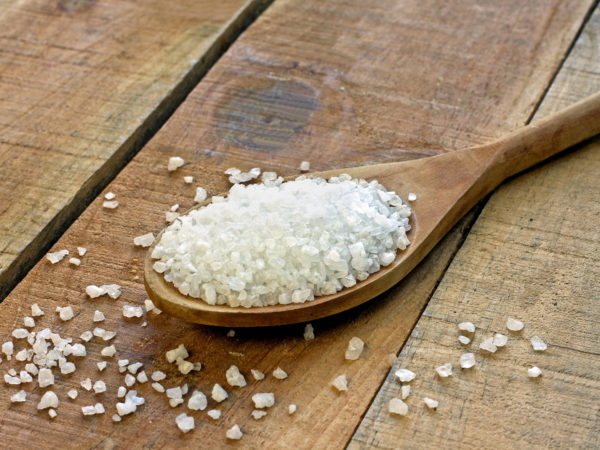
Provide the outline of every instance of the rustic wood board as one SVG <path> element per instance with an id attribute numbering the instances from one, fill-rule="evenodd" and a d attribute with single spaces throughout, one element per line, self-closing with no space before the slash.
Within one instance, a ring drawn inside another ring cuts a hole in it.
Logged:
<path id="1" fill-rule="evenodd" d="M 28 1 L 16 2 L 2 0 L 0 7 L 0 300 L 5 295 L 67 226 L 114 176 L 183 99 L 247 21 L 268 2 L 261 0 L 194 1 L 188 0 L 144 2 L 144 5 L 116 0 L 98 2 L 89 0 Z"/>
<path id="2" fill-rule="evenodd" d="M 410 415 L 404 419 L 391 418 L 386 409 L 389 399 L 399 395 L 400 386 L 390 373 L 353 438 L 350 448 L 427 448 L 442 447 L 483 448 L 598 448 L 600 444 L 598 421 L 600 398 L 600 269 L 599 258 L 600 242 L 598 193 L 600 189 L 600 142 L 596 140 L 587 145 L 525 174 L 504 185 L 490 199 L 446 273 L 401 353 L 395 367 L 409 368 L 419 375 L 412 384 L 414 395 L 409 398 Z M 543 117 L 600 90 L 600 57 L 597 44 L 600 33 L 600 11 L 596 10 L 549 90 L 535 117 Z M 479 343 L 496 331 L 509 335 L 508 346 L 491 357 L 484 357 L 477 351 Z M 473 345 L 461 346 L 457 340 L 457 322 L 471 321 L 478 326 Z M 477 366 L 473 369 L 460 371 L 459 355 L 469 351 L 477 353 Z M 455 366 L 454 375 L 445 381 L 436 377 L 434 368 L 448 361 Z M 508 333 L 504 324 L 509 315 L 525 322 L 525 330 L 516 334 Z M 546 352 L 535 354 L 528 339 L 537 334 L 549 345 Z M 439 410 L 433 413 L 425 410 L 423 396 L 440 400 Z M 543 371 L 540 380 L 531 381 L 527 376 L 527 368 L 536 365 Z"/>
<path id="3" fill-rule="evenodd" d="M 288 380 L 251 381 L 249 388 L 230 388 L 231 398 L 222 404 L 224 418 L 215 423 L 203 412 L 193 413 L 198 429 L 184 436 L 175 428 L 174 419 L 184 408 L 170 409 L 164 397 L 143 384 L 136 388 L 148 401 L 136 414 L 113 426 L 114 392 L 123 381 L 111 359 L 105 373 L 94 369 L 103 343 L 94 341 L 76 373 L 62 378 L 55 388 L 63 402 L 53 423 L 34 409 L 41 391 L 27 386 L 31 400 L 23 405 L 6 406 L 14 387 L 0 391 L 0 438 L 10 446 L 30 446 L 43 436 L 45 448 L 64 447 L 67 438 L 72 447 L 176 447 L 226 444 L 225 430 L 237 422 L 246 433 L 240 445 L 247 447 L 311 448 L 342 447 L 348 442 L 389 369 L 386 354 L 399 351 L 463 236 L 468 218 L 403 283 L 364 307 L 315 323 L 316 340 L 304 342 L 301 326 L 239 331 L 233 339 L 225 337 L 228 330 L 185 324 L 164 315 L 147 314 L 148 327 L 140 327 L 141 320 L 125 321 L 120 314 L 123 304 L 141 304 L 145 298 L 141 277 L 144 250 L 132 246 L 132 237 L 162 228 L 168 207 L 178 202 L 183 210 L 191 206 L 195 185 L 184 185 L 182 175 L 192 175 L 213 194 L 228 187 L 222 170 L 234 165 L 246 169 L 256 165 L 290 175 L 305 158 L 317 169 L 364 164 L 434 154 L 442 145 L 451 149 L 485 141 L 527 121 L 562 59 L 591 2 L 504 2 L 481 8 L 473 2 L 400 2 L 330 2 L 289 0 L 274 3 L 211 70 L 173 117 L 109 186 L 121 204 L 116 210 L 103 210 L 101 198 L 95 200 L 52 249 L 88 247 L 80 268 L 40 261 L 0 306 L 0 335 L 7 337 L 35 301 L 47 311 L 41 323 L 72 337 L 94 327 L 90 319 L 97 308 L 108 316 L 103 328 L 117 331 L 118 358 L 143 361 L 148 371 L 159 368 L 168 372 L 167 388 L 185 382 L 208 393 L 214 381 L 225 385 L 225 370 L 234 363 L 248 376 L 253 367 L 269 372 L 279 365 L 290 373 Z M 110 392 L 101 396 L 108 410 L 105 416 L 83 418 L 78 407 L 95 403 L 94 395 L 83 392 L 74 403 L 65 398 L 65 392 L 86 377 L 106 380 Z M 182 376 L 164 360 L 164 352 L 183 342 L 190 351 L 192 361 L 202 361 L 205 367 L 198 374 Z M 278 404 L 258 423 L 249 417 L 253 393 L 274 391 Z M 114 282 L 123 285 L 123 295 L 116 301 L 105 298 L 89 301 L 83 291 L 86 285 Z M 356 334 L 368 344 L 362 360 L 348 364 L 342 359 L 348 340 Z M 343 371 L 349 376 L 351 390 L 338 396 L 328 383 Z M 63 325 L 52 312 L 54 307 L 72 304 L 78 316 Z M 168 156 L 181 155 L 189 164 L 172 174 L 165 170 Z M 296 416 L 287 417 L 287 403 L 298 404 Z"/>

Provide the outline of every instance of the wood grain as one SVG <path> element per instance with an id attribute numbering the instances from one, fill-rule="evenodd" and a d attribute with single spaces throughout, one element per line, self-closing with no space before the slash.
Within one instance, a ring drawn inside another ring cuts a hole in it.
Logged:
<path id="1" fill-rule="evenodd" d="M 117 331 L 117 357 L 143 361 L 149 371 L 159 368 L 168 372 L 167 388 L 185 382 L 208 393 L 214 381 L 225 385 L 225 369 L 236 363 L 250 382 L 247 388 L 228 388 L 231 397 L 222 404 L 225 418 L 213 423 L 203 412 L 191 413 L 197 419 L 197 429 L 184 436 L 175 428 L 174 419 L 185 407 L 172 408 L 147 385 L 137 387 L 148 403 L 118 425 L 111 424 L 115 389 L 123 382 L 112 361 L 101 376 L 93 365 L 103 344 L 95 341 L 89 347 L 90 353 L 74 375 L 62 377 L 56 389 L 63 402 L 53 423 L 35 409 L 40 389 L 31 389 L 30 401 L 24 405 L 6 406 L 13 387 L 0 391 L 0 437 L 7 446 L 31 447 L 42 441 L 45 448 L 84 447 L 225 447 L 225 430 L 237 422 L 246 434 L 239 446 L 253 448 L 336 448 L 346 445 L 388 370 L 386 355 L 400 349 L 466 230 L 458 227 L 407 279 L 370 304 L 315 324 L 317 339 L 307 342 L 302 339 L 302 326 L 237 331 L 235 338 L 226 338 L 227 330 L 188 324 L 164 315 L 147 315 L 148 327 L 140 327 L 141 320 L 125 321 L 121 315 L 122 304 L 141 304 L 146 297 L 141 278 L 144 251 L 131 245 L 134 236 L 161 229 L 168 206 L 178 203 L 183 210 L 191 207 L 195 185 L 184 185 L 182 175 L 191 175 L 211 193 L 222 192 L 228 186 L 222 170 L 233 165 L 245 169 L 258 165 L 287 175 L 295 173 L 301 160 L 307 159 L 318 169 L 413 158 L 434 153 L 439 147 L 454 148 L 481 143 L 526 122 L 553 75 L 591 2 L 506 1 L 481 7 L 475 2 L 408 1 L 286 1 L 275 2 L 225 54 L 156 136 L 109 185 L 121 204 L 115 211 L 104 210 L 97 198 L 57 243 L 53 249 L 87 246 L 89 250 L 80 267 L 69 267 L 65 261 L 53 266 L 42 260 L 0 305 L 0 335 L 7 336 L 36 301 L 47 311 L 40 325 L 49 325 L 72 337 L 91 327 L 92 312 L 98 308 L 108 316 L 104 328 Z M 110 391 L 102 396 L 107 408 L 107 416 L 82 418 L 79 407 L 94 402 L 94 396 L 85 392 L 72 404 L 63 394 L 87 376 L 105 379 Z M 205 367 L 197 374 L 182 376 L 164 360 L 164 352 L 183 342 L 190 351 L 192 361 L 202 361 Z M 278 403 L 261 422 L 250 419 L 251 397 L 255 392 L 274 392 Z M 116 301 L 105 298 L 89 301 L 83 291 L 87 284 L 121 283 L 124 294 Z M 361 361 L 344 362 L 343 353 L 351 336 L 359 336 L 368 344 Z M 288 380 L 276 380 L 269 374 L 263 382 L 250 381 L 249 370 L 255 367 L 269 373 L 279 365 L 289 373 Z M 351 388 L 347 394 L 337 395 L 328 384 L 339 373 L 347 373 Z M 73 321 L 61 324 L 51 310 L 70 303 L 78 315 Z M 173 174 L 166 171 L 168 156 L 181 155 L 188 164 Z M 296 416 L 287 416 L 287 403 L 298 404 Z"/>
<path id="2" fill-rule="evenodd" d="M 218 57 L 243 26 L 269 2 L 261 0 L 229 0 L 220 2 L 179 0 L 172 2 L 151 1 L 143 5 L 117 0 L 97 2 L 82 0 L 41 1 L 31 0 L 16 3 L 6 0 L 0 4 L 0 300 L 65 229 L 161 125 Z"/>
<path id="3" fill-rule="evenodd" d="M 387 412 L 387 402 L 399 393 L 400 388 L 390 373 L 353 438 L 350 448 L 430 448 L 438 446 L 468 448 L 599 448 L 598 420 L 600 392 L 600 308 L 598 304 L 600 232 L 597 225 L 600 218 L 600 205 L 597 198 L 600 187 L 600 143 L 596 140 L 586 146 L 515 179 L 501 188 L 490 199 L 446 273 L 401 353 L 395 367 L 409 368 L 419 374 L 413 385 L 414 396 L 409 399 L 410 416 L 405 419 L 393 419 Z M 577 100 L 600 90 L 600 58 L 596 49 L 600 30 L 600 13 L 598 9 L 586 26 L 536 114 L 534 122 Z M 477 353 L 479 343 L 496 331 L 509 335 L 508 345 L 490 358 Z M 469 320 L 478 326 L 473 344 L 463 348 L 457 341 L 457 323 Z M 475 351 L 478 363 L 475 369 L 461 371 L 458 363 L 461 353 Z M 454 375 L 445 381 L 436 378 L 434 368 L 448 361 L 455 366 Z M 519 334 L 509 334 L 504 325 L 509 315 L 525 322 L 525 329 Z M 544 353 L 534 353 L 528 339 L 537 334 L 549 345 Z M 425 395 L 440 400 L 440 405 L 436 413 L 426 412 L 422 399 Z M 532 365 L 540 367 L 543 373 L 539 380 L 528 380 L 526 369 Z"/>

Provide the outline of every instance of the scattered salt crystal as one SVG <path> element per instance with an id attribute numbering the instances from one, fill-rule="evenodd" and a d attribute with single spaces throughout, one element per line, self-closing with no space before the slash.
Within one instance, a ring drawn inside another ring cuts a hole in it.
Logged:
<path id="1" fill-rule="evenodd" d="M 148 312 L 152 311 L 155 307 L 154 303 L 149 299 L 145 299 L 144 302 L 144 306 L 147 312 Z"/>
<path id="2" fill-rule="evenodd" d="M 88 285 L 85 289 L 86 294 L 91 298 L 96 298 L 105 294 L 106 292 L 102 289 L 99 287 L 95 285 Z"/>
<path id="3" fill-rule="evenodd" d="M 26 401 L 27 395 L 26 391 L 22 390 L 20 390 L 20 391 L 10 397 L 10 401 L 13 403 L 24 402 Z"/>
<path id="4" fill-rule="evenodd" d="M 130 414 L 136 411 L 137 407 L 137 405 L 130 399 L 126 399 L 125 402 L 119 402 L 116 404 L 117 412 L 120 416 L 122 416 Z"/>
<path id="5" fill-rule="evenodd" d="M 314 340 L 313 339 L 315 338 L 313 325 L 309 323 L 305 325 L 305 327 L 303 336 L 306 341 Z"/>
<path id="6" fill-rule="evenodd" d="M 103 414 L 105 413 L 105 409 L 103 404 L 101 403 L 97 403 L 94 405 L 95 413 L 98 414 Z"/>
<path id="7" fill-rule="evenodd" d="M 135 362 L 137 363 L 128 364 L 127 369 L 131 374 L 135 375 L 140 368 L 143 367 L 143 363 L 139 362 Z"/>
<path id="8" fill-rule="evenodd" d="M 67 392 L 67 396 L 72 399 L 76 399 L 78 395 L 78 391 L 75 389 L 71 389 Z"/>
<path id="9" fill-rule="evenodd" d="M 113 422 L 119 422 L 123 419 L 120 418 L 122 417 L 117 414 L 114 414 L 112 417 Z"/>
<path id="10" fill-rule="evenodd" d="M 215 401 L 219 403 L 223 401 L 227 398 L 228 398 L 228 394 L 219 384 L 215 384 L 212 389 L 211 396 Z"/>
<path id="11" fill-rule="evenodd" d="M 256 369 L 251 369 L 252 376 L 253 376 L 255 380 L 259 381 L 264 379 L 265 378 L 265 374 L 261 371 Z"/>
<path id="12" fill-rule="evenodd" d="M 141 371 L 137 376 L 136 378 L 139 383 L 145 383 L 149 380 L 145 371 Z"/>
<path id="13" fill-rule="evenodd" d="M 5 374 L 4 376 L 4 380 L 6 384 L 13 385 L 20 385 L 21 383 L 20 377 L 12 376 L 9 374 Z"/>
<path id="14" fill-rule="evenodd" d="M 85 416 L 95 415 L 96 414 L 96 410 L 94 406 L 92 405 L 88 405 L 90 406 L 85 406 L 81 407 L 82 413 Z"/>
<path id="15" fill-rule="evenodd" d="M 28 353 L 27 349 L 23 349 L 21 350 L 15 354 L 15 359 L 22 362 L 26 360 L 28 355 Z"/>
<path id="16" fill-rule="evenodd" d="M 345 360 L 358 360 L 364 348 L 364 343 L 361 339 L 357 337 L 353 337 L 349 342 L 347 349 L 345 353 Z"/>
<path id="17" fill-rule="evenodd" d="M 70 362 L 65 362 L 60 364 L 60 368 L 61 374 L 66 374 L 73 373 L 76 369 L 74 363 Z"/>
<path id="18" fill-rule="evenodd" d="M 288 375 L 284 370 L 279 367 L 277 367 L 272 373 L 275 378 L 280 379 L 285 379 L 289 376 Z"/>
<path id="19" fill-rule="evenodd" d="M 435 369 L 439 376 L 443 378 L 449 377 L 452 373 L 452 367 L 451 363 L 445 363 Z"/>
<path id="20" fill-rule="evenodd" d="M 179 208 L 179 204 L 175 204 L 171 206 L 170 209 L 171 212 L 176 212 Z"/>
<path id="21" fill-rule="evenodd" d="M 468 337 L 463 335 L 459 335 L 458 338 L 459 342 L 464 345 L 468 345 L 471 341 L 472 340 Z"/>
<path id="22" fill-rule="evenodd" d="M 183 433 L 187 433 L 195 428 L 195 425 L 194 418 L 184 413 L 177 415 L 175 422 L 176 421 L 178 427 Z"/>
<path id="23" fill-rule="evenodd" d="M 277 178 L 277 174 L 276 172 L 266 171 L 264 172 L 263 172 L 261 176 L 261 180 L 263 183 L 275 181 Z"/>
<path id="24" fill-rule="evenodd" d="M 104 336 L 106 332 L 103 328 L 97 327 L 93 329 L 93 335 L 97 337 L 104 337 Z"/>
<path id="25" fill-rule="evenodd" d="M 104 208 L 109 209 L 113 209 L 117 208 L 119 204 L 118 201 L 114 200 L 112 201 L 104 201 L 102 205 L 103 205 Z"/>
<path id="26" fill-rule="evenodd" d="M 527 373 L 528 373 L 528 377 L 532 378 L 536 378 L 540 376 L 542 372 L 541 371 L 537 366 L 532 366 L 534 367 L 528 368 Z"/>
<path id="27" fill-rule="evenodd" d="M 476 328 L 472 322 L 462 322 L 458 324 L 458 326 L 459 330 L 464 331 L 470 333 L 474 333 Z"/>
<path id="28" fill-rule="evenodd" d="M 508 337 L 504 335 L 497 333 L 496 333 L 493 338 L 493 344 L 497 347 L 504 347 L 508 341 Z"/>
<path id="29" fill-rule="evenodd" d="M 136 381 L 136 379 L 133 375 L 129 374 L 126 374 L 124 380 L 125 385 L 128 387 L 130 387 L 134 385 Z"/>
<path id="30" fill-rule="evenodd" d="M 217 420 L 221 417 L 221 411 L 216 409 L 212 409 L 207 412 L 207 415 L 212 418 L 212 419 Z"/>
<path id="31" fill-rule="evenodd" d="M 108 341 L 115 337 L 116 336 L 116 332 L 110 331 L 105 331 L 102 337 L 102 338 L 104 341 Z"/>
<path id="32" fill-rule="evenodd" d="M 47 253 L 46 258 L 53 264 L 55 264 L 61 261 L 65 256 L 69 254 L 69 251 L 65 249 L 66 250 L 62 250 L 54 252 Z"/>
<path id="33" fill-rule="evenodd" d="M 300 170 L 305 172 L 310 170 L 310 162 L 306 161 L 302 161 L 300 165 Z"/>
<path id="34" fill-rule="evenodd" d="M 417 375 L 413 372 L 407 369 L 400 369 L 395 372 L 395 376 L 397 377 L 399 381 L 403 383 L 412 381 L 416 376 Z"/>
<path id="35" fill-rule="evenodd" d="M 173 399 L 178 399 L 182 398 L 183 394 L 181 387 L 177 386 L 178 387 L 171 388 L 166 390 L 167 397 Z"/>
<path id="36" fill-rule="evenodd" d="M 43 316 L 44 314 L 44 313 L 41 309 L 37 303 L 35 303 L 31 305 L 32 316 L 35 317 Z"/>
<path id="37" fill-rule="evenodd" d="M 185 183 L 188 184 L 189 184 L 193 183 L 194 179 L 193 176 L 184 176 L 183 178 Z"/>
<path id="38" fill-rule="evenodd" d="M 165 219 L 167 223 L 171 223 L 173 222 L 179 217 L 179 213 L 170 211 L 166 212 L 165 213 Z"/>
<path id="39" fill-rule="evenodd" d="M 28 337 L 30 333 L 29 332 L 28 330 L 22 328 L 18 328 L 13 330 L 12 335 L 14 337 L 17 339 L 23 339 Z"/>
<path id="40" fill-rule="evenodd" d="M 93 385 L 93 389 L 96 394 L 102 393 L 106 392 L 106 385 L 104 381 L 100 380 L 97 380 Z"/>
<path id="41" fill-rule="evenodd" d="M 476 363 L 474 354 L 472 353 L 466 353 L 460 356 L 460 365 L 462 369 L 472 368 L 475 364 Z"/>
<path id="42" fill-rule="evenodd" d="M 143 247 L 147 247 L 151 246 L 154 241 L 154 237 L 153 233 L 146 233 L 146 234 L 138 236 L 133 239 L 134 245 Z"/>
<path id="43" fill-rule="evenodd" d="M 257 410 L 253 410 L 251 414 L 255 420 L 258 420 L 267 415 L 267 412 L 265 411 Z"/>
<path id="44" fill-rule="evenodd" d="M 141 307 L 140 306 L 124 305 L 123 306 L 122 310 L 123 312 L 123 316 L 127 318 L 131 318 L 136 317 L 138 318 L 143 316 L 143 311 Z"/>
<path id="45" fill-rule="evenodd" d="M 11 360 L 14 350 L 14 345 L 12 341 L 8 341 L 4 343 L 3 343 L 1 348 L 2 352 L 6 355 L 7 360 Z"/>
<path id="46" fill-rule="evenodd" d="M 89 391 L 92 389 L 92 383 L 90 379 L 88 378 L 84 379 L 86 380 L 81 381 L 80 385 L 86 390 Z"/>
<path id="47" fill-rule="evenodd" d="M 126 387 L 122 386 L 121 385 L 118 389 L 117 394 L 117 396 L 118 398 L 122 398 L 126 396 L 127 391 Z"/>
<path id="48" fill-rule="evenodd" d="M 183 166 L 185 162 L 182 158 L 178 156 L 174 156 L 169 158 L 167 167 L 168 171 L 174 171 Z"/>
<path id="49" fill-rule="evenodd" d="M 243 387 L 247 384 L 244 376 L 240 372 L 237 366 L 233 365 L 226 371 L 226 378 L 229 385 L 234 386 Z"/>
<path id="50" fill-rule="evenodd" d="M 524 327 L 524 323 L 516 319 L 509 317 L 507 319 L 506 325 L 508 330 L 515 332 L 522 330 Z"/>
<path id="51" fill-rule="evenodd" d="M 79 256 L 82 257 L 86 254 L 87 250 L 85 247 L 77 247 L 78 253 Z"/>
<path id="52" fill-rule="evenodd" d="M 402 416 L 406 416 L 408 412 L 408 405 L 398 398 L 393 398 L 389 401 L 388 406 L 388 411 L 392 414 L 394 414 Z"/>
<path id="53" fill-rule="evenodd" d="M 410 394 L 411 389 L 410 385 L 402 385 L 401 388 L 401 396 L 402 400 L 405 400 Z"/>
<path id="54" fill-rule="evenodd" d="M 272 393 L 257 393 L 252 396 L 252 401 L 254 402 L 255 408 L 265 408 L 273 406 L 275 401 L 274 394 Z"/>
<path id="55" fill-rule="evenodd" d="M 40 388 L 43 388 L 54 384 L 54 376 L 49 368 L 40 368 L 38 374 L 38 383 Z"/>
<path id="56" fill-rule="evenodd" d="M 439 404 L 439 402 L 430 398 L 426 397 L 423 400 L 427 407 L 432 410 L 436 410 Z"/>
<path id="57" fill-rule="evenodd" d="M 163 372 L 159 370 L 158 371 L 154 371 L 151 376 L 151 379 L 154 381 L 160 381 L 165 379 L 166 378 L 166 374 Z"/>
<path id="58" fill-rule="evenodd" d="M 91 331 L 84 331 L 80 336 L 80 338 L 86 342 L 88 342 L 92 339 L 93 335 Z"/>
<path id="59" fill-rule="evenodd" d="M 17 373 L 15 369 L 13 368 L 12 368 L 8 370 L 8 374 L 12 376 L 17 376 Z"/>
<path id="60" fill-rule="evenodd" d="M 332 386 L 340 392 L 344 391 L 348 391 L 348 381 L 345 374 L 342 374 L 335 378 L 332 382 Z"/>
<path id="61" fill-rule="evenodd" d="M 40 410 L 46 409 L 51 407 L 53 408 L 57 408 L 59 404 L 59 400 L 57 396 L 54 392 L 50 391 L 46 391 L 48 392 L 45 392 L 37 406 L 37 409 Z"/>
<path id="62" fill-rule="evenodd" d="M 104 196 L 105 199 L 108 200 L 112 200 L 116 198 L 116 195 L 112 192 L 108 191 Z"/>
<path id="63" fill-rule="evenodd" d="M 193 370 L 195 366 L 194 363 L 178 358 L 177 363 L 177 365 L 179 372 L 185 375 L 189 373 Z"/>
<path id="64" fill-rule="evenodd" d="M 242 438 L 243 434 L 238 425 L 236 424 L 231 427 L 231 428 L 227 430 L 226 435 L 227 438 L 233 440 L 239 440 Z"/>
<path id="65" fill-rule="evenodd" d="M 207 398 L 202 392 L 198 391 L 194 391 L 191 395 L 187 403 L 187 407 L 192 410 L 204 410 L 207 406 Z"/>
<path id="66" fill-rule="evenodd" d="M 178 406 L 183 403 L 184 400 L 181 398 L 177 398 L 179 399 L 169 399 L 169 405 L 173 408 L 177 407 Z"/>
<path id="67" fill-rule="evenodd" d="M 109 345 L 111 346 L 104 347 L 101 351 L 101 355 L 105 357 L 113 357 L 116 353 L 116 349 L 114 345 Z"/>
<path id="68" fill-rule="evenodd" d="M 548 348 L 546 344 L 541 338 L 537 336 L 533 336 L 530 340 L 531 343 L 534 351 L 544 351 Z"/>
<path id="69" fill-rule="evenodd" d="M 81 260 L 80 259 L 75 257 L 71 257 L 68 261 L 70 265 L 80 266 L 81 262 Z"/>
<path id="70" fill-rule="evenodd" d="M 160 383 L 156 382 L 155 382 L 150 385 L 156 390 L 156 391 L 161 393 L 165 392 L 165 388 Z"/>
<path id="71" fill-rule="evenodd" d="M 71 320 L 74 316 L 73 310 L 71 306 L 67 306 L 65 307 L 57 307 L 55 311 L 59 313 L 60 320 L 66 321 Z"/>
<path id="72" fill-rule="evenodd" d="M 55 410 L 51 408 L 51 409 L 48 410 L 49 417 L 52 419 L 54 419 L 57 415 L 57 414 L 56 410 Z"/>
<path id="73" fill-rule="evenodd" d="M 235 330 L 232 329 L 227 332 L 227 337 L 231 337 L 229 338 L 235 337 Z"/>
<path id="74" fill-rule="evenodd" d="M 197 203 L 200 203 L 205 201 L 207 197 L 207 191 L 202 187 L 198 187 L 197 186 L 195 195 L 193 200 Z"/>
<path id="75" fill-rule="evenodd" d="M 94 313 L 93 320 L 95 322 L 105 321 L 105 316 L 103 313 L 103 312 L 96 310 Z"/>
<path id="76" fill-rule="evenodd" d="M 148 321 L 145 321 L 141 323 L 142 328 L 143 327 L 146 327 L 148 323 L 146 322 Z"/>
<path id="77" fill-rule="evenodd" d="M 27 363 L 25 366 L 25 370 L 32 375 L 36 375 L 40 372 L 39 371 L 37 367 L 34 363 Z"/>
<path id="78" fill-rule="evenodd" d="M 166 352 L 166 358 L 169 363 L 171 363 L 175 362 L 178 358 L 185 359 L 189 357 L 189 354 L 183 344 L 181 344 L 175 349 L 173 349 Z"/>
<path id="79" fill-rule="evenodd" d="M 492 353 L 496 352 L 497 348 L 497 347 L 493 342 L 493 337 L 491 337 L 486 339 L 480 343 L 479 348 L 486 351 L 490 353 Z"/>
<path id="80" fill-rule="evenodd" d="M 411 193 L 408 194 L 407 199 L 408 201 L 412 202 L 416 201 L 417 197 L 417 195 L 416 194 L 411 192 Z"/>

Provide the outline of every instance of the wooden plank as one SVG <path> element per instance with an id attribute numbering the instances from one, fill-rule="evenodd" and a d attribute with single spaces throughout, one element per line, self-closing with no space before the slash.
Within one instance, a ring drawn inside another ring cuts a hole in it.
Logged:
<path id="1" fill-rule="evenodd" d="M 225 383 L 225 370 L 236 363 L 249 380 L 247 388 L 229 388 L 230 398 L 221 405 L 225 417 L 215 423 L 202 412 L 188 412 L 197 419 L 197 429 L 182 437 L 173 419 L 186 408 L 171 409 L 164 398 L 143 384 L 136 388 L 148 401 L 135 415 L 114 426 L 108 417 L 83 418 L 78 407 L 95 402 L 95 396 L 84 392 L 74 403 L 64 399 L 54 422 L 34 410 L 41 393 L 36 388 L 25 405 L 6 407 L 12 388 L 0 391 L 0 438 L 10 446 L 29 444 L 43 434 L 45 447 L 59 447 L 68 438 L 74 447 L 172 447 L 225 446 L 225 430 L 237 422 L 246 434 L 240 444 L 246 447 L 310 448 L 341 447 L 347 443 L 389 368 L 385 356 L 400 349 L 463 235 L 459 226 L 404 283 L 364 307 L 315 323 L 317 339 L 305 343 L 300 326 L 238 331 L 235 338 L 226 338 L 227 330 L 186 324 L 164 315 L 147 314 L 148 327 L 121 318 L 122 304 L 141 304 L 146 297 L 140 278 L 144 251 L 132 246 L 132 237 L 162 228 L 166 209 L 178 202 L 183 210 L 191 206 L 195 185 L 184 185 L 182 175 L 192 175 L 213 194 L 225 190 L 227 183 L 222 171 L 231 165 L 246 169 L 256 165 L 288 175 L 295 173 L 301 160 L 308 159 L 317 170 L 433 154 L 441 146 L 452 148 L 485 141 L 527 121 L 585 16 L 591 2 L 567 1 L 497 2 L 482 9 L 474 2 L 459 2 L 451 7 L 442 1 L 309 1 L 287 0 L 274 3 L 219 61 L 147 147 L 134 158 L 109 187 L 121 204 L 115 211 L 106 211 L 97 198 L 53 248 L 87 247 L 89 251 L 78 268 L 41 261 L 0 306 L 0 336 L 7 336 L 35 301 L 48 311 L 39 325 L 50 325 L 66 335 L 76 336 L 90 328 L 93 311 L 98 308 L 108 316 L 104 328 L 118 331 L 117 357 L 143 361 L 149 372 L 158 368 L 168 373 L 167 388 L 184 382 L 209 394 L 213 382 Z M 62 377 L 56 389 L 61 398 L 84 377 L 105 379 L 111 391 L 103 396 L 109 416 L 114 413 L 115 389 L 123 382 L 113 360 L 101 375 L 93 365 L 103 344 L 95 341 L 89 345 L 90 356 L 80 363 L 74 375 Z M 181 343 L 190 349 L 191 360 L 204 362 L 201 373 L 182 376 L 164 360 L 164 352 Z M 250 418 L 252 396 L 255 392 L 274 392 L 278 403 L 260 423 Z M 123 285 L 123 294 L 116 302 L 105 298 L 89 301 L 83 291 L 86 285 L 114 282 Z M 368 344 L 361 361 L 345 363 L 343 355 L 349 339 L 356 334 Z M 269 374 L 263 382 L 250 381 L 249 371 L 254 367 L 269 373 L 279 365 L 289 372 L 289 379 L 279 381 Z M 328 383 L 343 371 L 349 376 L 351 389 L 346 395 L 337 395 Z M 69 303 L 79 316 L 64 325 L 49 311 Z M 166 171 L 168 156 L 181 155 L 189 164 L 173 174 Z M 298 413 L 287 416 L 287 403 L 297 403 Z"/>
<path id="2" fill-rule="evenodd" d="M 405 367 L 417 372 L 418 378 L 412 383 L 414 395 L 408 399 L 410 416 L 399 420 L 387 414 L 387 402 L 399 394 L 400 387 L 390 373 L 353 438 L 350 448 L 430 448 L 439 446 L 469 448 L 599 448 L 598 417 L 600 393 L 600 308 L 598 304 L 600 232 L 597 226 L 600 214 L 597 195 L 600 190 L 600 142 L 595 141 L 515 179 L 502 187 L 490 199 L 449 268 L 402 351 L 394 368 Z M 596 11 L 586 26 L 536 114 L 536 120 L 600 90 L 600 58 L 597 51 L 597 40 L 600 33 L 600 9 Z M 495 332 L 509 334 L 507 348 L 499 350 L 492 358 L 477 353 L 478 343 Z M 457 323 L 469 320 L 478 326 L 473 344 L 463 348 L 457 341 Z M 460 371 L 459 356 L 466 351 L 476 351 L 477 361 L 476 369 Z M 448 361 L 455 366 L 453 378 L 441 381 L 432 369 Z M 524 321 L 525 327 L 521 333 L 511 335 L 504 326 L 508 315 Z M 528 339 L 537 334 L 549 345 L 546 353 L 534 353 Z M 422 399 L 425 395 L 440 401 L 439 409 L 434 413 L 426 412 Z M 533 381 L 528 379 L 526 369 L 535 364 L 542 369 L 541 379 Z"/>
<path id="3" fill-rule="evenodd" d="M 214 62 L 241 28 L 269 2 L 262 0 L 227 0 L 222 2 L 183 0 L 172 2 L 147 2 L 143 5 L 117 0 L 99 2 L 67 0 L 52 2 L 29 0 L 16 3 L 4 0 L 0 6 L 0 300 L 54 241 L 160 126 Z"/>

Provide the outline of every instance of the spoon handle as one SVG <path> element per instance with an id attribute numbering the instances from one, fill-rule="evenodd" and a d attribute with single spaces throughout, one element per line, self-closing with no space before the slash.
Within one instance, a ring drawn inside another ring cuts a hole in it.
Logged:
<path id="1" fill-rule="evenodd" d="M 568 148 L 600 133 L 600 92 L 591 96 L 558 112 L 526 126 L 508 135 L 491 145 L 494 155 L 488 169 L 495 171 L 499 179 L 504 179 L 528 168 Z"/>

